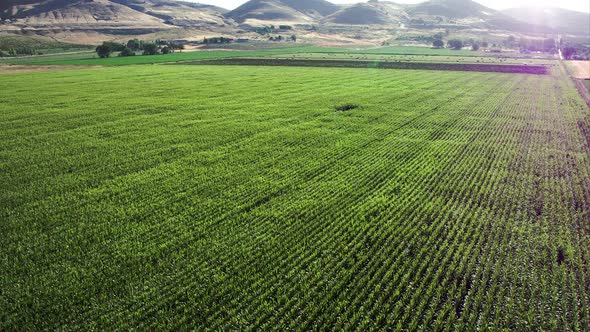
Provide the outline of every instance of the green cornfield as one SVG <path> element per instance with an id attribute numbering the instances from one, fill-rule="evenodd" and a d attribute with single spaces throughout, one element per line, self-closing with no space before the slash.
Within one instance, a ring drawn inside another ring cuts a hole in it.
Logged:
<path id="1" fill-rule="evenodd" d="M 590 111 L 559 65 L 548 75 L 328 68 L 136 65 L 7 75 L 0 75 L 0 330 L 203 330 L 470 331 L 589 331 L 590 325 Z"/>

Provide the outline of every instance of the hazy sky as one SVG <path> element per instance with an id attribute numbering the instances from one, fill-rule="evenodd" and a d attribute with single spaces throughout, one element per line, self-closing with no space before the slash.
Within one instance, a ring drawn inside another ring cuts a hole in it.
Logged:
<path id="1" fill-rule="evenodd" d="M 560 1 L 552 0 L 475 0 L 478 2 L 489 7 L 496 9 L 503 9 L 521 6 L 539 6 L 560 7 L 579 11 L 590 12 L 590 0 L 558 0 Z M 245 2 L 247 0 L 188 0 L 195 2 L 212 4 L 229 9 L 235 8 Z M 347 0 L 331 0 L 331 2 L 343 4 L 344 3 L 352 3 L 359 2 L 361 1 Z M 398 0 L 392 2 L 403 3 L 417 3 L 423 1 L 417 0 Z"/>

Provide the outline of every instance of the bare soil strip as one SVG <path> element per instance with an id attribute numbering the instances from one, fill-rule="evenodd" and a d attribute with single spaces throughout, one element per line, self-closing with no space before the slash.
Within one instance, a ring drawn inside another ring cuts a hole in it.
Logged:
<path id="1" fill-rule="evenodd" d="M 544 65 L 484 64 L 442 63 L 391 62 L 367 61 L 329 60 L 303 60 L 281 59 L 257 58 L 236 58 L 232 59 L 224 59 L 184 62 L 178 64 L 205 65 L 238 65 L 261 66 L 288 66 L 313 67 L 363 68 L 394 69 L 429 70 L 460 71 L 483 72 L 515 73 L 541 75 L 545 75 L 549 73 L 549 67 Z"/>
<path id="2" fill-rule="evenodd" d="M 95 68 L 99 66 L 79 66 L 57 65 L 4 65 L 0 64 L 0 75 L 10 74 L 29 73 L 38 72 L 57 71 L 70 69 Z"/>

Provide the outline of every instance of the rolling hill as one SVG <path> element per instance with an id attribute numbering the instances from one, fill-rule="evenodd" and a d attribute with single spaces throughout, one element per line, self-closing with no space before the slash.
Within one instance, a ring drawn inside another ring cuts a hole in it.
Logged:
<path id="1" fill-rule="evenodd" d="M 403 6 L 402 6 L 389 2 L 370 1 L 366 3 L 360 3 L 343 8 L 340 10 L 325 18 L 325 22 L 341 24 L 362 25 L 381 24 L 391 24 L 395 25 L 408 20 L 409 18 Z"/>
<path id="2" fill-rule="evenodd" d="M 518 8 L 514 8 L 502 11 L 507 15 L 519 20 L 533 22 L 538 25 L 546 26 L 562 33 L 590 35 L 590 15 L 587 13 L 572 11 L 559 8 L 547 8 L 525 7 Z"/>
<path id="3" fill-rule="evenodd" d="M 132 9 L 163 20 L 167 24 L 185 27 L 191 27 L 207 25 L 216 25 L 223 26 L 228 24 L 223 14 L 227 13 L 227 10 L 219 7 L 188 2 L 180 1 L 156 0 L 110 0 L 126 6 Z"/>
<path id="4" fill-rule="evenodd" d="M 4 25 L 8 25 L 19 28 L 42 30 L 68 29 L 73 30 L 97 30 L 123 33 L 127 30 L 136 31 L 153 31 L 166 30 L 175 27 L 182 27 L 223 26 L 229 24 L 223 14 L 228 11 L 217 7 L 179 1 L 153 0 L 44 0 L 7 3 L 0 8 L 0 15 L 5 21 Z"/>
<path id="5" fill-rule="evenodd" d="M 222 8 L 185 1 L 170 0 L 0 0 L 0 32 L 34 33 L 51 35 L 61 31 L 65 41 L 72 34 L 79 32 L 109 37 L 115 35 L 135 35 L 166 32 L 187 30 L 213 34 L 231 35 L 251 31 L 253 27 L 271 24 L 301 25 L 302 29 L 313 26 L 330 25 L 333 31 L 354 30 L 356 26 L 398 27 L 404 25 L 412 29 L 446 28 L 492 30 L 498 30 L 506 32 L 565 33 L 590 35 L 590 21 L 587 14 L 557 9 L 535 10 L 528 8 L 514 9 L 501 12 L 491 9 L 471 0 L 430 0 L 417 4 L 403 5 L 392 2 L 375 0 L 344 6 L 337 5 L 325 0 L 251 0 L 231 11 Z M 364 36 L 371 37 L 370 32 Z"/>
<path id="6" fill-rule="evenodd" d="M 282 1 L 276 0 L 252 0 L 231 11 L 225 15 L 239 23 L 247 23 L 276 21 L 286 23 L 310 23 L 314 21 L 314 18 L 310 15 L 299 10 Z"/>
<path id="7" fill-rule="evenodd" d="M 10 6 L 3 11 L 4 17 L 9 19 L 10 23 L 18 27 L 33 29 L 98 29 L 125 30 L 129 29 L 136 30 L 146 29 L 150 30 L 168 28 L 168 26 L 162 19 L 139 12 L 127 6 L 107 0 L 49 0 L 34 3 L 18 4 Z"/>
<path id="8" fill-rule="evenodd" d="M 338 11 L 341 7 L 325 0 L 281 0 L 282 3 L 287 5 L 297 10 L 298 11 L 315 17 L 320 16 L 326 16 Z"/>
<path id="9" fill-rule="evenodd" d="M 460 25 L 484 29 L 494 29 L 517 32 L 549 33 L 553 32 L 551 28 L 534 24 L 525 18 L 520 20 L 493 9 L 489 8 L 471 0 L 429 0 L 429 1 L 407 6 L 407 11 L 410 16 L 415 19 L 417 18 L 442 19 L 446 21 L 454 22 Z"/>
<path id="10" fill-rule="evenodd" d="M 454 19 L 475 17 L 483 19 L 498 14 L 496 11 L 470 0 L 432 0 L 407 6 L 408 13 L 415 16 L 417 15 L 438 16 Z"/>

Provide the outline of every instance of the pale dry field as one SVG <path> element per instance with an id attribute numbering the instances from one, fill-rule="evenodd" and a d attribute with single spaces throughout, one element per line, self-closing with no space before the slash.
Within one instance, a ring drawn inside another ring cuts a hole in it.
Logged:
<path id="1" fill-rule="evenodd" d="M 567 63 L 571 71 L 574 78 L 581 79 L 590 79 L 590 61 L 567 61 Z"/>

